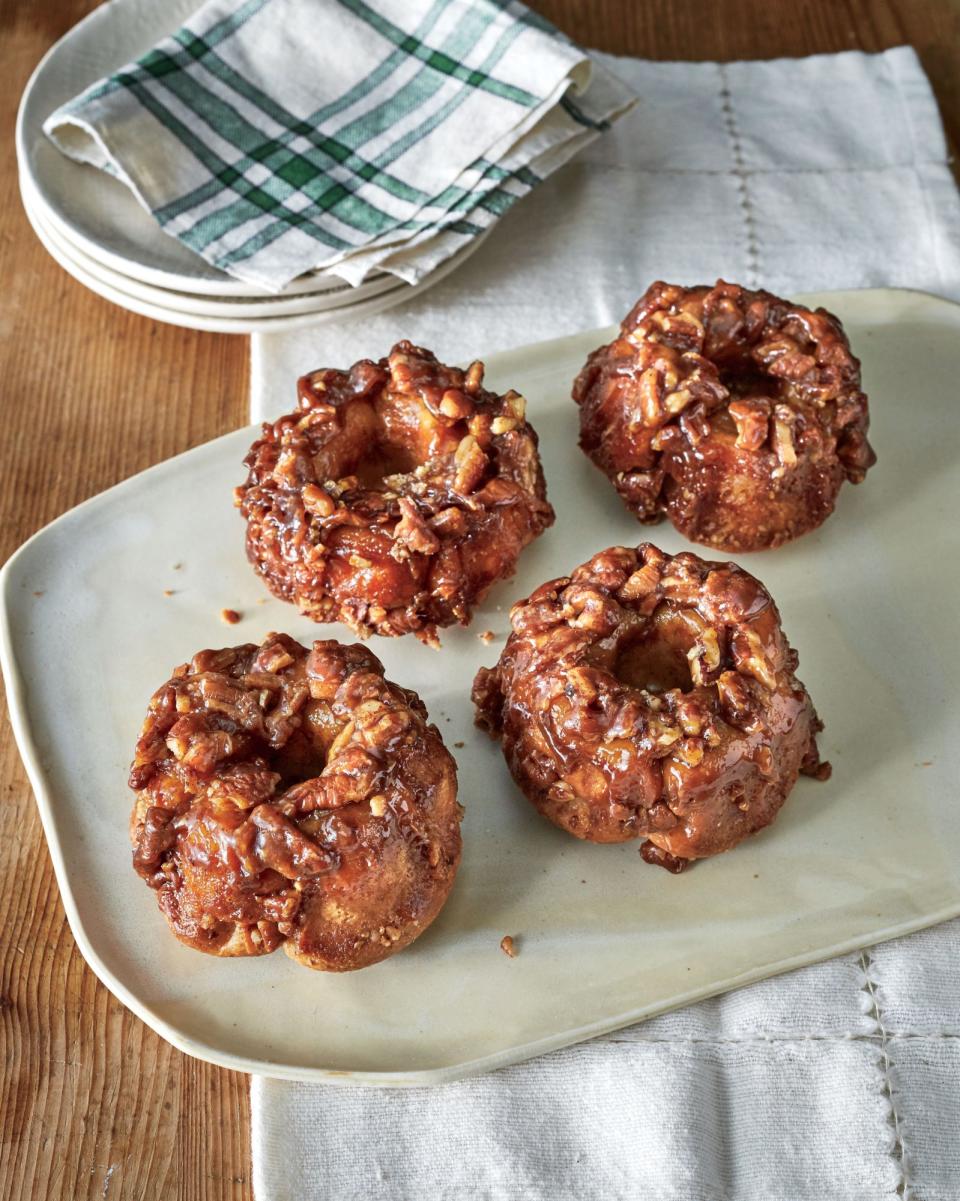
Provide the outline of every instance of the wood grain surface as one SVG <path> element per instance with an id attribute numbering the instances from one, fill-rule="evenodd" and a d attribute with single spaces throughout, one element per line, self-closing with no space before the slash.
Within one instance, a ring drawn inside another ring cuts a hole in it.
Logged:
<path id="1" fill-rule="evenodd" d="M 30 790 L 6 721 L 0 727 L 0 1197 L 7 1201 L 143 1198 L 152 1201 L 239 1201 L 251 1198 L 247 1078 L 184 1057 L 144 1026 L 103 988 L 85 965 L 69 932 Z M 64 274 L 37 243 L 20 209 L 13 144 L 15 112 L 21 88 L 44 51 L 93 6 L 92 0 L 0 0 L 0 376 L 3 422 L 0 468 L 0 561 L 34 531 L 80 501 L 161 460 L 246 422 L 247 339 L 192 332 L 150 322 L 101 301 Z M 571 0 L 540 0 L 534 5 L 580 42 L 613 52 L 662 59 L 770 58 L 858 48 L 872 52 L 907 41 L 917 48 L 935 87 L 952 144 L 960 144 L 960 0 Z"/>

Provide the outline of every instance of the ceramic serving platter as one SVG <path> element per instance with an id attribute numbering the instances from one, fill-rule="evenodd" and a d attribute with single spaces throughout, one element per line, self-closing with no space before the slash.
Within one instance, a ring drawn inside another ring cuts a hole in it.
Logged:
<path id="1" fill-rule="evenodd" d="M 955 413 L 960 307 L 917 293 L 883 291 L 817 297 L 843 318 L 862 362 L 879 462 L 862 487 L 844 487 L 836 513 L 821 530 L 777 551 L 738 558 L 773 591 L 811 694 L 827 726 L 820 746 L 835 768 L 829 783 L 801 780 L 775 825 L 741 847 L 676 877 L 642 863 L 636 843 L 607 847 L 579 843 L 539 818 L 513 785 L 497 747 L 473 727 L 468 689 L 477 667 L 494 662 L 504 642 L 510 603 L 604 547 L 651 537 L 670 553 L 690 547 L 669 525 L 642 530 L 578 449 L 570 383 L 586 355 L 609 331 L 597 331 L 488 358 L 490 382 L 523 391 L 538 430 L 557 524 L 523 555 L 518 576 L 494 589 L 468 629 L 445 631 L 439 653 L 409 639 L 374 642 L 392 678 L 418 689 L 457 760 L 465 810 L 463 863 L 451 899 L 431 929 L 407 953 L 347 976 L 312 973 L 279 954 L 252 960 L 216 960 L 178 945 L 130 864 L 126 770 L 148 698 L 175 666 L 199 648 L 257 640 L 274 628 L 305 640 L 347 630 L 314 626 L 267 595 L 244 561 L 242 524 L 230 502 L 252 431 L 240 430 L 140 474 L 61 517 L 26 544 L 2 570 L 2 660 L 15 732 L 34 788 L 70 925 L 91 968 L 122 1001 L 181 1050 L 226 1066 L 280 1077 L 387 1085 L 430 1084 L 505 1065 L 772 974 L 940 921 L 960 912 L 960 823 L 956 683 L 960 429 Z M 498 947 L 505 933 L 514 937 L 519 957 L 509 960 Z M 239 626 L 221 624 L 224 606 L 243 614 Z"/>

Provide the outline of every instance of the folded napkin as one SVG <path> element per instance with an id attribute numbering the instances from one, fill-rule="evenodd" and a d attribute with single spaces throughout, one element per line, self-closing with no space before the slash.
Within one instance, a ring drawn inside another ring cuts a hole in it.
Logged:
<path id="1" fill-rule="evenodd" d="M 253 1179 L 257 1201 L 740 1201 L 958 1201 L 960 1189 L 960 920 L 925 932 L 765 982 L 528 1063 L 445 1087 L 395 1090 L 310 1086 L 254 1077 L 251 1088 Z M 786 292 L 890 284 L 960 297 L 960 204 L 933 95 L 912 49 L 901 48 L 879 55 L 845 54 L 775 62 L 672 64 L 600 58 L 646 102 L 509 214 L 470 261 L 421 296 L 376 317 L 253 339 L 253 420 L 291 408 L 296 377 L 308 368 L 382 354 L 401 335 L 423 342 L 449 361 L 616 321 L 654 277 L 691 283 L 725 277 Z"/>
<path id="2" fill-rule="evenodd" d="M 168 232 L 213 265 L 244 281 L 277 292 L 299 274 L 319 267 L 356 285 L 376 269 L 413 283 L 490 228 L 513 204 L 593 139 L 634 102 L 630 91 L 518 0 L 209 0 L 185 25 L 135 62 L 96 84 L 49 116 L 43 129 L 64 153 L 117 175 Z"/>

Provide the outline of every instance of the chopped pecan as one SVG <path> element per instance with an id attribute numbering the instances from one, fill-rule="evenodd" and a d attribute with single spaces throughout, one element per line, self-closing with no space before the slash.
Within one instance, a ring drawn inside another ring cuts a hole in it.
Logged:
<path id="1" fill-rule="evenodd" d="M 776 454 L 782 468 L 787 469 L 796 467 L 798 460 L 794 440 L 793 430 L 797 422 L 797 415 L 787 405 L 775 405 L 773 427 L 774 425 L 773 441 Z"/>
<path id="2" fill-rule="evenodd" d="M 459 442 L 454 456 L 457 470 L 453 483 L 454 490 L 463 495 L 468 495 L 476 489 L 487 469 L 488 460 L 474 435 L 468 435 Z"/>
<path id="3" fill-rule="evenodd" d="M 731 401 L 728 410 L 737 427 L 736 447 L 750 451 L 758 451 L 763 447 L 769 434 L 770 402 L 765 398 L 747 398 Z"/>
<path id="4" fill-rule="evenodd" d="M 299 383 L 300 408 L 266 427 L 247 455 L 248 479 L 238 492 L 238 506 L 247 523 L 247 555 L 274 592 L 317 621 L 342 620 L 363 637 L 374 632 L 391 636 L 411 632 L 431 646 L 437 643 L 437 627 L 468 621 L 472 607 L 494 580 L 512 575 L 521 549 L 553 522 L 533 430 L 526 422 L 524 398 L 513 391 L 498 395 L 483 388 L 483 364 L 475 361 L 466 371 L 440 363 L 431 352 L 402 341 L 380 363 L 359 362 L 348 371 L 322 370 L 306 374 Z M 475 534 L 484 552 L 461 555 L 461 546 Z M 423 554 L 438 558 L 437 568 L 424 573 Z"/>
<path id="5" fill-rule="evenodd" d="M 480 671 L 473 686 L 478 723 L 502 741 L 507 764 L 524 794 L 550 821 L 580 837 L 605 843 L 655 835 L 655 860 L 681 863 L 728 849 L 773 819 L 811 753 L 819 725 L 808 695 L 792 674 L 797 659 L 782 636 L 775 606 L 761 584 L 732 563 L 709 563 L 687 552 L 671 557 L 646 543 L 635 550 L 616 546 L 595 556 L 566 577 L 546 583 L 511 610 L 512 632 L 495 668 Z"/>
<path id="6" fill-rule="evenodd" d="M 858 366 L 838 320 L 822 310 L 813 311 L 771 295 L 719 281 L 712 287 L 683 288 L 659 282 L 652 285 L 623 322 L 615 340 L 592 353 L 574 384 L 573 395 L 580 408 L 581 446 L 614 484 L 627 506 L 645 523 L 665 515 L 690 539 L 728 551 L 755 550 L 780 544 L 818 526 L 833 510 L 842 481 L 860 482 L 875 459 L 867 440 L 868 414 Z"/>
<path id="7" fill-rule="evenodd" d="M 396 556 L 413 553 L 425 555 L 435 555 L 440 549 L 440 539 L 430 528 L 415 502 L 408 497 L 400 496 L 397 501 L 402 517 L 395 527 L 393 535 L 395 543 L 392 553 Z"/>
<path id="8" fill-rule="evenodd" d="M 459 859 L 461 810 L 456 801 L 455 766 L 416 695 L 384 680 L 382 664 L 365 648 L 318 640 L 309 652 L 286 635 L 268 635 L 262 646 L 248 645 L 221 652 L 201 652 L 155 693 L 138 742 L 130 782 L 138 795 L 131 824 L 135 869 L 157 893 L 159 906 L 180 940 L 214 954 L 263 954 L 283 943 L 294 957 L 311 967 L 342 971 L 374 962 L 412 941 L 437 912 L 450 888 Z M 181 696 L 190 698 L 190 712 L 179 713 Z M 376 888 L 369 892 L 369 873 L 376 873 Z"/>

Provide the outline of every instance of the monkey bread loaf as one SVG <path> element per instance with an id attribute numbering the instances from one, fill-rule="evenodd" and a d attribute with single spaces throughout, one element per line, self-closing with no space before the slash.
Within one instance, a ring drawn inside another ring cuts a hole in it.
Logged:
<path id="1" fill-rule="evenodd" d="M 282 946 L 291 957 L 310 968 L 343 972 L 376 963 L 409 945 L 436 917 L 451 890 L 461 851 L 455 765 L 417 695 L 386 680 L 379 660 L 364 647 L 317 640 L 309 650 L 284 634 L 269 634 L 262 644 L 199 652 L 153 695 L 137 746 L 129 783 L 136 795 L 131 821 L 135 869 L 152 889 L 174 935 L 191 947 L 219 956 L 261 955 Z"/>
<path id="2" fill-rule="evenodd" d="M 680 532 L 693 541 L 727 551 L 749 551 L 775 547 L 818 527 L 832 513 L 843 480 L 859 484 L 876 458 L 867 440 L 868 406 L 860 385 L 860 369 L 838 319 L 821 308 L 814 311 L 761 291 L 751 291 L 720 281 L 713 287 L 680 287 L 654 282 L 624 321 L 615 340 L 592 353 L 574 385 L 573 395 L 580 408 L 582 449 L 614 484 L 622 499 L 642 523 L 658 522 L 665 513 Z"/>
<path id="3" fill-rule="evenodd" d="M 483 388 L 483 364 L 475 361 L 467 370 L 442 365 L 430 352 L 402 341 L 380 362 L 360 361 L 347 371 L 328 369 L 311 372 L 299 380 L 299 409 L 267 426 L 247 456 L 248 480 L 237 492 L 237 503 L 247 523 L 247 556 L 272 591 L 318 621 L 343 621 L 360 636 L 413 634 L 436 645 L 436 628 L 469 621 L 472 608 L 492 584 L 513 574 L 521 550 L 553 522 L 539 458 L 536 434 L 526 420 L 524 398 L 512 391 L 500 396 Z"/>
<path id="4" fill-rule="evenodd" d="M 690 552 L 670 557 L 648 543 L 635 548 L 614 547 L 601 552 L 567 576 L 545 583 L 511 610 L 512 631 L 496 667 L 479 671 L 473 687 L 478 723 L 500 739 L 510 772 L 528 799 L 550 821 L 581 839 L 605 843 L 644 838 L 643 857 L 677 872 L 690 860 L 722 853 L 772 822 L 802 772 L 825 778 L 830 768 L 819 763 L 815 735 L 821 727 L 807 691 L 794 675 L 798 660 L 783 634 L 774 600 L 755 578 L 733 564 L 706 562 Z"/>

